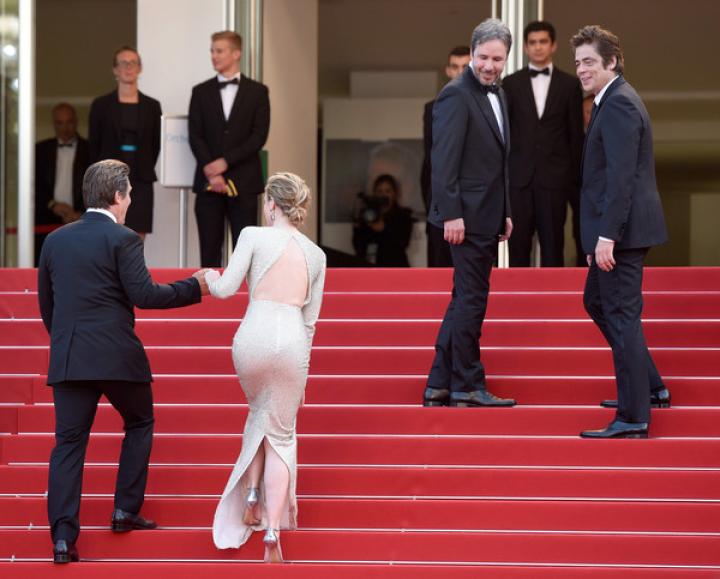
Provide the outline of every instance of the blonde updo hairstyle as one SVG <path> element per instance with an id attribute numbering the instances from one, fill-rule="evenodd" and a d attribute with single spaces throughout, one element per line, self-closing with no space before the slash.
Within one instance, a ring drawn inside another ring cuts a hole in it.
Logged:
<path id="1" fill-rule="evenodd" d="M 272 175 L 268 180 L 265 189 L 265 195 L 268 200 L 272 199 L 276 205 L 287 217 L 290 222 L 294 225 L 299 225 L 303 223 L 307 216 L 307 207 L 310 201 L 310 192 L 309 188 L 303 179 L 293 173 L 285 172 L 280 172 Z"/>

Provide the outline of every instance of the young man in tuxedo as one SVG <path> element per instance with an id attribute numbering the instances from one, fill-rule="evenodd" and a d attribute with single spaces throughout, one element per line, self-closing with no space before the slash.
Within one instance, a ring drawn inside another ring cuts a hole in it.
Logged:
<path id="1" fill-rule="evenodd" d="M 583 140 L 582 107 L 582 92 L 577 78 L 561 70 L 553 64 L 552 59 L 557 47 L 555 30 L 551 22 L 535 21 L 528 24 L 524 31 L 524 50 L 529 60 L 529 65 L 503 79 L 503 87 L 506 91 L 513 146 L 510 155 L 510 186 L 514 223 L 513 236 L 509 243 L 510 266 L 529 267 L 533 235 L 537 231 L 543 267 L 562 267 L 564 263 L 564 229 L 568 201 L 573 202 L 579 195 L 580 160 Z M 573 212 L 574 234 L 579 241 L 579 216 Z"/>
<path id="2" fill-rule="evenodd" d="M 55 137 L 38 142 L 35 149 L 35 223 L 38 228 L 35 237 L 35 263 L 37 264 L 42 245 L 49 232 L 60 225 L 77 220 L 84 210 L 82 195 L 82 183 L 83 175 L 89 163 L 89 142 L 77 133 L 77 115 L 73 106 L 67 103 L 58 103 L 52 110 L 52 118 Z"/>
<path id="3" fill-rule="evenodd" d="M 123 418 L 125 434 L 120 455 L 111 525 L 114 532 L 156 528 L 156 523 L 139 515 L 144 499 L 154 424 L 150 366 L 142 344 L 135 333 L 134 307 L 160 309 L 181 307 L 199 302 L 207 291 L 203 269 L 187 279 L 164 285 L 153 283 L 144 261 L 142 241 L 138 234 L 123 225 L 131 199 L 128 165 L 116 160 L 105 160 L 93 164 L 86 171 L 83 182 L 83 196 L 87 210 L 82 218 L 51 233 L 44 244 L 38 270 L 38 295 L 41 317 L 50 337 L 50 356 L 47 383 L 53 387 L 56 444 L 50 456 L 48 491 L 48 512 L 55 564 L 80 560 L 75 544 L 80 531 L 79 516 L 84 459 L 91 429 L 100 396 L 104 394 Z"/>
<path id="4" fill-rule="evenodd" d="M 195 211 L 200 243 L 201 263 L 203 267 L 221 267 L 223 241 L 227 220 L 230 224 L 234 244 L 243 228 L 257 223 L 257 199 L 264 187 L 260 153 L 267 139 L 270 120 L 270 107 L 267 87 L 241 74 L 239 67 L 242 50 L 242 38 L 236 33 L 229 30 L 212 34 L 211 55 L 212 63 L 217 75 L 193 88 L 189 111 L 189 142 L 197 163 L 193 189 L 196 194 Z"/>
<path id="5" fill-rule="evenodd" d="M 435 101 L 434 99 L 425 104 L 423 122 L 424 158 L 421 173 L 421 189 L 426 211 L 429 215 L 431 200 L 431 162 L 432 140 L 432 112 Z M 452 267 L 452 260 L 449 245 L 444 238 L 444 233 L 442 229 L 434 225 L 428 220 L 426 229 L 427 239 L 427 267 Z M 453 80 L 461 74 L 470 61 L 470 50 L 468 46 L 458 46 L 449 53 L 445 73 L 449 80 Z"/>
<path id="6" fill-rule="evenodd" d="M 436 339 L 435 354 L 424 395 L 424 406 L 513 406 L 515 400 L 497 398 L 487 390 L 485 371 L 480 359 L 479 341 L 487 305 L 491 269 L 497 254 L 498 242 L 509 238 L 512 230 L 508 192 L 508 172 L 509 130 L 505 96 L 498 83 L 513 40 L 507 26 L 497 19 L 487 19 L 474 29 L 471 40 L 471 63 L 460 76 L 446 85 L 437 97 L 433 110 L 432 175 L 432 197 L 429 219 L 433 225 L 443 229 L 445 239 L 450 245 L 454 271 L 452 297 Z"/>
<path id="7" fill-rule="evenodd" d="M 646 345 L 641 324 L 643 263 L 650 247 L 664 243 L 668 239 L 662 206 L 655 178 L 652 131 L 649 115 L 640 97 L 623 76 L 624 60 L 619 40 L 614 34 L 597 26 L 585 26 L 570 40 L 575 52 L 576 71 L 584 89 L 596 96 L 584 145 L 582 165 L 581 214 L 582 241 L 589 267 L 584 294 L 585 308 L 604 336 L 612 350 L 618 394 L 618 401 L 607 401 L 604 405 L 617 407 L 615 419 L 604 429 L 581 432 L 581 436 L 587 438 L 647 438 L 651 404 L 666 407 L 670 405 L 670 394 L 664 386 Z"/>

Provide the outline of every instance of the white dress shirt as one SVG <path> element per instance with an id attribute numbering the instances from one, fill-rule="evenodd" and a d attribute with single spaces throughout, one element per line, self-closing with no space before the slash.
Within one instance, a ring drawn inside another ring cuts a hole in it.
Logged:
<path id="1" fill-rule="evenodd" d="M 230 115 L 239 86 L 240 85 L 230 84 L 221 89 L 220 92 L 225 120 L 228 120 Z M 216 75 L 219 82 L 226 82 L 236 78 L 240 82 L 241 76 L 239 72 L 230 77 L 226 77 L 220 74 Z"/>
<path id="2" fill-rule="evenodd" d="M 531 78 L 531 82 L 538 118 L 542 118 L 544 112 L 552 74 L 553 72 L 553 65 L 549 64 L 547 68 L 549 69 L 550 73 L 549 75 L 539 74 Z M 538 67 L 530 63 L 527 67 L 531 70 L 541 70 L 547 67 Z"/>
<path id="3" fill-rule="evenodd" d="M 117 220 L 113 213 L 112 214 L 109 210 L 102 208 L 89 208 L 85 211 L 88 212 L 97 212 L 105 215 L 109 217 L 117 224 Z"/>
<path id="4" fill-rule="evenodd" d="M 73 207 L 73 167 L 77 146 L 77 139 L 73 139 L 68 143 L 72 146 L 57 146 L 54 190 L 53 197 L 55 202 L 61 202 Z"/>
<path id="5" fill-rule="evenodd" d="M 504 128 L 502 110 L 499 97 L 496 93 L 488 92 L 487 96 L 495 114 L 495 115 L 503 142 L 505 142 Z"/>

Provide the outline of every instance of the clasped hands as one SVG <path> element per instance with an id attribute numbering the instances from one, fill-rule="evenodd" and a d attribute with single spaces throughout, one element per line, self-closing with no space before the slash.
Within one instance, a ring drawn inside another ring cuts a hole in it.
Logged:
<path id="1" fill-rule="evenodd" d="M 196 279 L 199 283 L 201 291 L 201 295 L 204 296 L 209 294 L 209 289 L 207 280 L 205 274 L 212 272 L 218 273 L 216 271 L 210 268 L 202 268 L 192 274 L 192 277 Z"/>
<path id="2" fill-rule="evenodd" d="M 458 219 L 449 220 L 444 222 L 444 239 L 454 246 L 463 243 L 465 236 L 465 228 L 463 218 L 456 218 Z M 513 226 L 511 218 L 505 218 L 505 231 L 498 236 L 500 242 L 508 240 L 512 233 Z"/>
<path id="3" fill-rule="evenodd" d="M 213 192 L 223 194 L 227 194 L 228 190 L 228 184 L 223 175 L 228 169 L 228 165 L 224 158 L 221 157 L 207 164 L 203 168 L 204 174 L 208 181 L 208 189 Z"/>

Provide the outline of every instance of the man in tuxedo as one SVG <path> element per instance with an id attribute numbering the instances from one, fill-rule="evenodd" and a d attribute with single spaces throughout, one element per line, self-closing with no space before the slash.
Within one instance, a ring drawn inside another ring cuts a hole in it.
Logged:
<path id="1" fill-rule="evenodd" d="M 73 106 L 67 103 L 59 103 L 51 110 L 55 137 L 38 142 L 35 149 L 35 223 L 36 227 L 35 244 L 35 263 L 37 264 L 42 245 L 49 232 L 60 225 L 77 220 L 84 209 L 82 198 L 82 177 L 89 163 L 89 142 L 77 133 L 77 115 Z"/>
<path id="2" fill-rule="evenodd" d="M 431 201 L 431 163 L 432 141 L 432 112 L 435 101 L 434 99 L 425 104 L 423 120 L 424 157 L 421 172 L 421 189 L 426 212 L 429 216 Z M 449 244 L 445 241 L 443 229 L 434 225 L 428 220 L 426 229 L 427 239 L 427 267 L 452 267 L 452 261 Z M 449 80 L 453 80 L 461 74 L 470 61 L 470 50 L 468 46 L 458 46 L 449 53 L 445 73 Z"/>
<path id="3" fill-rule="evenodd" d="M 585 26 L 572 38 L 577 74 L 584 89 L 596 96 L 584 146 L 582 165 L 581 218 L 582 241 L 589 267 L 584 294 L 585 307 L 612 349 L 619 400 L 606 402 L 617 407 L 616 417 L 605 429 L 581 432 L 582 438 L 647 438 L 651 402 L 659 406 L 670 406 L 670 394 L 664 386 L 646 345 L 641 324 L 643 262 L 650 247 L 664 243 L 668 239 L 661 201 L 657 189 L 654 167 L 652 132 L 649 115 L 641 99 L 633 88 L 623 77 L 624 60 L 618 37 L 598 26 Z"/>
<path id="4" fill-rule="evenodd" d="M 433 225 L 443 228 L 445 241 L 449 241 L 454 269 L 452 297 L 437 337 L 435 348 L 436 354 L 430 371 L 424 396 L 425 406 L 513 406 L 515 400 L 499 398 L 487 391 L 485 371 L 480 359 L 479 339 L 486 310 L 491 269 L 497 254 L 497 242 L 509 238 L 512 230 L 508 184 L 509 129 L 505 96 L 498 83 L 511 46 L 511 35 L 507 26 L 497 19 L 487 19 L 474 29 L 471 40 L 471 63 L 460 76 L 446 85 L 437 97 L 433 110 L 432 175 L 432 199 L 429 218 Z"/>
<path id="5" fill-rule="evenodd" d="M 568 203 L 579 197 L 580 160 L 584 135 L 582 120 L 582 92 L 577 78 L 561 70 L 553 64 L 552 59 L 557 47 L 555 30 L 551 22 L 535 21 L 528 24 L 524 31 L 524 49 L 530 64 L 502 80 L 507 95 L 508 109 L 513 146 L 510 155 L 510 193 L 513 212 L 513 236 L 509 243 L 510 267 L 529 267 L 533 235 L 537 231 L 543 267 L 562 267 L 564 263 L 564 228 Z M 579 241 L 579 216 L 573 211 L 574 235 Z"/>
<path id="6" fill-rule="evenodd" d="M 144 263 L 142 240 L 136 233 L 123 225 L 131 199 L 128 165 L 116 160 L 104 160 L 90 166 L 83 177 L 83 196 L 87 210 L 81 219 L 49 234 L 41 253 L 38 274 L 38 293 L 41 316 L 50 337 L 50 356 L 47 383 L 53 387 L 56 443 L 50 458 L 48 493 L 48 512 L 54 549 L 54 563 L 65 563 L 79 560 L 75 543 L 79 533 L 79 514 L 84 458 L 98 401 L 103 393 L 123 418 L 125 434 L 120 455 L 111 527 L 116 532 L 155 528 L 157 524 L 138 515 L 144 500 L 154 421 L 149 361 L 134 329 L 134 308 L 173 308 L 198 303 L 207 291 L 202 270 L 190 278 L 167 285 L 154 284 Z"/>
<path id="7" fill-rule="evenodd" d="M 242 47 L 241 37 L 231 30 L 212 34 L 211 59 L 217 75 L 193 88 L 189 111 L 189 142 L 197 163 L 193 189 L 196 194 L 195 210 L 199 236 L 202 267 L 221 267 L 222 247 L 227 218 L 230 224 L 234 244 L 245 226 L 255 225 L 257 221 L 257 199 L 264 187 L 260 153 L 267 139 L 270 120 L 270 107 L 267 87 L 241 74 L 239 69 Z"/>

